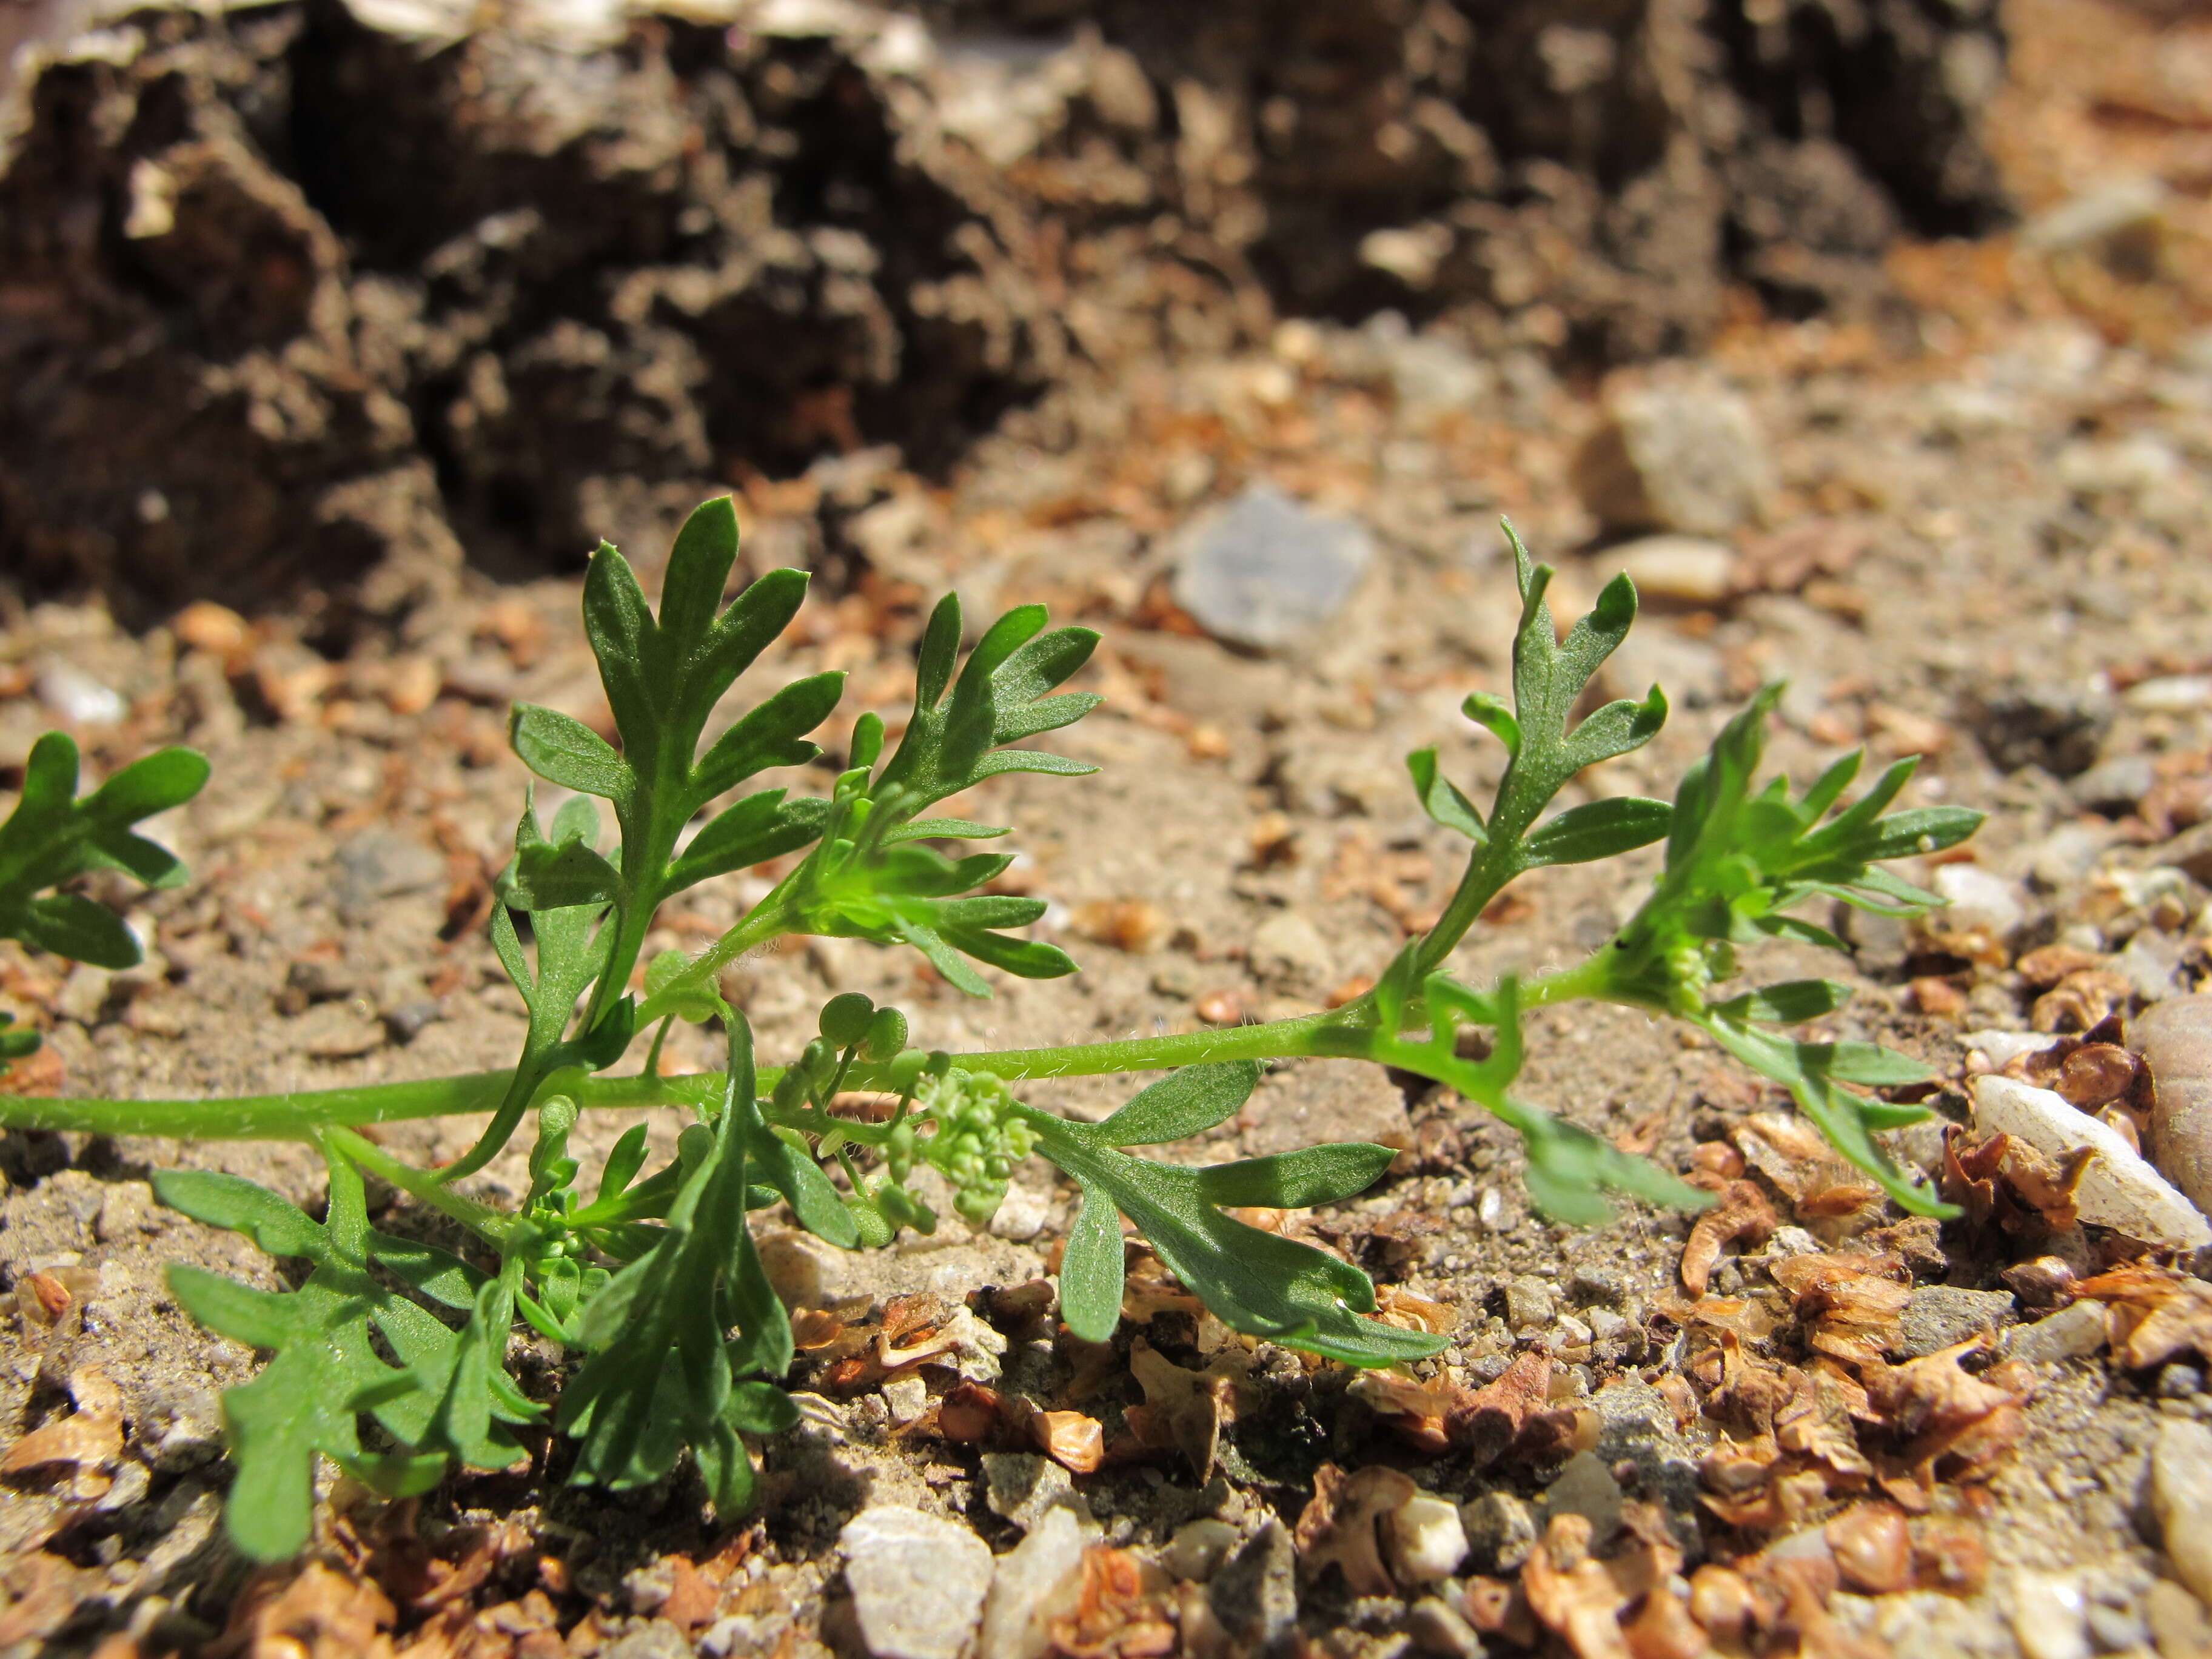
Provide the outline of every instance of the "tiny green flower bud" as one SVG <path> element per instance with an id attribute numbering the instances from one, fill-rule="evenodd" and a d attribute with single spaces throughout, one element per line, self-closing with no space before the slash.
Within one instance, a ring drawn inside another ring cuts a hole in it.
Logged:
<path id="1" fill-rule="evenodd" d="M 964 1189 L 956 1197 L 954 1207 L 962 1217 L 977 1229 L 986 1227 L 995 1214 L 1004 1197 L 1004 1186 Z"/>
<path id="2" fill-rule="evenodd" d="M 871 712 L 861 714 L 855 723 L 848 751 L 848 768 L 872 768 L 881 753 L 885 736 L 884 724 L 880 717 Z"/>
<path id="3" fill-rule="evenodd" d="M 874 1196 L 877 1206 L 887 1220 L 896 1225 L 908 1226 L 925 1236 L 934 1232 L 938 1219 L 928 1205 L 909 1191 L 894 1183 L 887 1182 L 878 1188 Z"/>

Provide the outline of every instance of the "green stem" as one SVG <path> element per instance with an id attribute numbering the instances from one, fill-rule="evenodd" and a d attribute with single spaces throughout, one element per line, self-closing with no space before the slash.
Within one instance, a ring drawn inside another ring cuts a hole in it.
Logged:
<path id="1" fill-rule="evenodd" d="M 19 1099 L 0 1102 L 0 1121 L 9 1127 L 195 1139 L 306 1139 L 327 1127 L 492 1111 L 505 1097 L 512 1073 L 488 1072 L 427 1081 L 217 1100 Z M 1167 1069 L 1194 1064 L 1296 1058 L 1316 1054 L 1316 1033 L 1353 1019 L 1357 1005 L 1270 1023 L 1067 1046 L 956 1054 L 957 1066 L 1016 1082 Z M 588 1109 L 708 1106 L 719 1098 L 722 1073 L 666 1075 L 595 1076 L 581 1079 L 574 1091 L 580 1105 Z M 1588 998 L 1646 1007 L 1646 1002 L 1608 992 L 1602 952 L 1570 969 L 1523 982 L 1520 1001 L 1524 1009 Z M 857 1090 L 886 1087 L 889 1068 L 860 1064 L 847 1082 Z M 781 1076 L 781 1068 L 763 1067 L 758 1086 L 764 1096 Z"/>
<path id="2" fill-rule="evenodd" d="M 1522 872 L 1516 837 L 1502 850 L 1496 841 L 1480 856 L 1471 859 L 1443 912 L 1419 944 L 1417 981 L 1442 965 L 1482 913 L 1511 880 Z"/>
<path id="3" fill-rule="evenodd" d="M 319 1138 L 356 1165 L 453 1218 L 504 1253 L 514 1243 L 517 1219 L 455 1193 L 433 1173 L 406 1164 L 350 1130 L 336 1127 L 325 1130 Z"/>
<path id="4" fill-rule="evenodd" d="M 657 994 L 638 1008 L 637 1022 L 641 1028 L 678 1010 L 679 1006 L 713 987 L 721 969 L 736 957 L 793 930 L 795 919 L 787 899 L 793 877 L 789 877 Z"/>
<path id="5" fill-rule="evenodd" d="M 91 1098 L 9 1098 L 0 1101 L 0 1121 L 10 1128 L 198 1139 L 307 1139 L 319 1128 L 488 1112 L 496 1109 L 506 1092 L 512 1073 L 498 1070 L 413 1082 L 209 1100 L 121 1100 Z"/>

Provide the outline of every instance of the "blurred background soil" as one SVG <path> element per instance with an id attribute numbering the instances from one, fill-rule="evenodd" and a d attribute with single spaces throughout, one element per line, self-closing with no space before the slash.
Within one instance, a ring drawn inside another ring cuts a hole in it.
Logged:
<path id="1" fill-rule="evenodd" d="M 612 728 L 574 617 L 580 571 L 603 536 L 653 574 L 681 516 L 709 494 L 737 494 L 748 569 L 812 570 L 808 606 L 724 713 L 824 667 L 851 673 L 829 762 L 863 709 L 902 719 L 922 616 L 948 586 L 978 616 L 1032 599 L 1105 635 L 1086 683 L 1110 701 L 1063 741 L 1098 777 L 997 783 L 957 808 L 1018 825 L 1009 889 L 1040 895 L 1084 974 L 969 1003 L 906 958 L 830 940 L 740 963 L 728 978 L 773 1056 L 799 1042 L 833 988 L 901 1002 L 928 1046 L 1066 1042 L 1306 1011 L 1356 994 L 1450 890 L 1451 839 L 1419 815 L 1401 757 L 1432 742 L 1478 800 L 1501 758 L 1455 712 L 1468 690 L 1505 690 L 1515 604 L 1500 514 L 1560 569 L 1553 602 L 1571 617 L 1626 568 L 1647 603 L 1607 690 L 1673 698 L 1666 734 L 1575 790 L 1663 794 L 1746 696 L 1786 676 L 1772 757 L 1802 776 L 1850 745 L 1923 758 L 1909 796 L 1990 811 L 1967 861 L 1917 872 L 1959 901 L 1940 934 L 1857 919 L 1847 969 L 1778 951 L 1769 976 L 1839 970 L 1860 992 L 1838 1023 L 1961 1075 L 1966 1031 L 2037 1023 L 2055 947 L 2122 1012 L 2202 982 L 2212 878 L 2212 18 L 2179 0 L 1002 0 L 878 10 L 854 0 L 684 0 L 664 8 L 377 0 L 128 10 L 0 0 L 0 787 L 48 726 L 72 730 L 100 771 L 171 740 L 208 750 L 215 781 L 162 832 L 193 868 L 185 890 L 126 902 L 149 961 L 125 975 L 0 955 L 0 1006 L 46 1034 L 26 1091 L 161 1096 L 329 1086 L 507 1064 L 521 1012 L 483 935 L 526 777 L 503 737 L 515 697 Z M 563 1490 L 556 1468 L 451 1482 L 417 1514 L 330 1522 L 331 1579 L 287 1578 L 287 1626 L 215 1533 L 218 1387 L 252 1368 L 167 1301 L 160 1265 L 196 1260 L 274 1285 L 274 1265 L 148 1202 L 146 1170 L 179 1161 L 240 1170 L 313 1204 L 320 1166 L 305 1147 L 8 1134 L 0 1272 L 77 1274 L 69 1316 L 0 1334 L 0 1418 L 9 1435 L 65 1417 L 72 1368 L 97 1360 L 121 1390 L 129 1434 L 108 1462 L 0 1495 L 0 1650 L 153 1656 L 230 1627 L 228 1651 L 507 1656 L 804 1653 L 858 1643 L 834 1540 L 865 1504 L 908 1503 L 1009 1542 L 972 1449 L 909 1428 L 900 1395 L 812 1377 L 823 1416 L 769 1454 L 768 1516 L 732 1544 L 684 1480 L 618 1498 Z M 1754 1555 L 1777 1529 L 1719 1521 L 1696 1486 L 1715 1427 L 1650 1403 L 1715 1349 L 1677 1302 L 1686 1224 L 1641 1210 L 1577 1234 L 1529 1213 L 1513 1143 L 1450 1096 L 1316 1061 L 1278 1072 L 1206 1157 L 1363 1137 L 1406 1149 L 1385 1185 L 1317 1224 L 1386 1284 L 1449 1308 L 1454 1346 L 1421 1382 L 1476 1388 L 1528 1353 L 1563 1354 L 1554 1400 L 1633 1401 L 1662 1455 L 1627 1486 L 1678 1519 L 1694 1561 Z M 1935 1491 L 1912 1523 L 1925 1570 L 1841 1591 L 1759 1652 L 2194 1653 L 2142 1486 L 2161 1426 L 2212 1413 L 2201 1370 L 2108 1363 L 2098 1342 L 2039 1355 L 2009 1457 Z M 1249 1540 L 1298 1518 L 1321 1462 L 1407 1467 L 1455 1498 L 1545 1504 L 1559 1467 L 1482 1470 L 1394 1437 L 1391 1412 L 1277 1353 L 1219 1470 L 1134 1452 L 1081 1481 L 1113 1544 L 1151 1547 L 1205 1518 Z M 1620 1011 L 1566 1009 L 1535 1021 L 1530 1097 L 1681 1169 L 1778 1105 L 1713 1053 Z M 989 1235 L 794 1267 L 798 1296 L 871 1330 L 888 1302 L 1042 1279 L 1074 1197 L 1036 1165 Z M 1460 954 L 1468 975 L 1556 965 L 1601 943 L 1637 900 L 1651 856 L 1525 879 Z M 1466 1584 L 1364 1598 L 1314 1572 L 1272 1650 L 1464 1652 Z M 1982 1294 L 1991 1322 L 2039 1328 L 2007 1273 L 2047 1245 L 1961 1226 L 1910 1263 L 1921 1287 Z M 686 896 L 655 945 L 697 946 L 767 887 L 764 872 Z M 451 1158 L 477 1125 L 393 1125 L 400 1152 Z M 1038 1103 L 1096 1115 L 1121 1097 L 1104 1080 L 1037 1090 Z M 1084 1408 L 1116 1426 L 1137 1389 L 1117 1373 Z M 672 1064 L 713 1065 L 713 1036 L 678 1028 Z M 1145 1652 L 1128 1611 L 1089 1651 Z M 1038 1401 L 1077 1405 L 1047 1343 Z M 2083 1273 L 2125 1256 L 2077 1228 Z M 484 1178 L 518 1196 L 519 1154 Z"/>

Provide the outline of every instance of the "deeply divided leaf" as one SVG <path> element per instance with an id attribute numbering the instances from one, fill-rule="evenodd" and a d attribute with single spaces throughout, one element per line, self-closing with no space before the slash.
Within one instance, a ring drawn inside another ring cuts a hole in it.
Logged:
<path id="1" fill-rule="evenodd" d="M 1348 1198 L 1373 1183 L 1395 1155 L 1387 1148 L 1352 1145 L 1199 1169 L 1153 1163 L 1121 1152 L 1115 1144 L 1143 1144 L 1178 1125 L 1217 1123 L 1243 1103 L 1257 1078 L 1256 1066 L 1187 1066 L 1098 1126 L 1081 1126 L 1025 1106 L 1015 1109 L 1036 1135 L 1039 1151 L 1078 1182 L 1085 1206 L 1072 1231 L 1061 1269 L 1062 1316 L 1077 1334 L 1096 1341 L 1109 1337 L 1119 1317 L 1122 1255 L 1116 1214 L 1127 1217 L 1160 1259 L 1218 1317 L 1237 1330 L 1363 1367 L 1401 1364 L 1437 1352 L 1442 1341 L 1364 1318 L 1376 1306 L 1372 1285 L 1360 1271 L 1311 1247 L 1231 1218 L 1224 1206 L 1297 1207 Z"/>
<path id="2" fill-rule="evenodd" d="M 37 739 L 25 763 L 23 787 L 15 810 L 0 827 L 0 936 L 95 966 L 116 969 L 134 966 L 142 957 L 137 940 L 118 916 L 80 894 L 46 890 L 94 871 L 115 870 L 155 889 L 177 886 L 185 877 L 182 865 L 167 849 L 135 832 L 134 825 L 192 799 L 206 781 L 209 763 L 196 750 L 166 749 L 125 767 L 88 796 L 76 798 L 80 760 L 75 743 L 65 734 L 51 731 Z"/>

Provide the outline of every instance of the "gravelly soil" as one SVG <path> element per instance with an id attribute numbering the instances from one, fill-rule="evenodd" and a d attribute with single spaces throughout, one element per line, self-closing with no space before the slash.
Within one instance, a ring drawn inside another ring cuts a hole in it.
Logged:
<path id="1" fill-rule="evenodd" d="M 1497 514 L 1559 565 L 1560 609 L 1586 605 L 1610 567 L 1571 475 L 1603 403 L 1662 373 L 1625 369 L 1601 386 L 1557 379 L 1533 353 L 1507 354 L 1479 404 L 1437 410 L 1403 395 L 1389 331 L 1291 323 L 1250 350 L 1063 388 L 1064 443 L 988 438 L 944 485 L 866 453 L 744 495 L 749 562 L 815 562 L 823 574 L 799 626 L 741 690 L 746 699 L 828 665 L 854 672 L 833 751 L 862 708 L 900 714 L 922 605 L 949 583 L 978 608 L 1040 599 L 1105 635 L 1091 679 L 1109 704 L 1060 741 L 1100 775 L 988 786 L 962 805 L 1016 825 L 1019 877 L 1085 971 L 969 1003 L 901 957 L 830 941 L 747 960 L 731 976 L 771 1057 L 794 1049 L 830 991 L 858 988 L 908 1009 L 919 1041 L 958 1050 L 1187 1029 L 1228 1000 L 1255 1017 L 1310 1009 L 1374 972 L 1450 886 L 1449 838 L 1416 814 L 1399 757 L 1432 741 L 1478 800 L 1499 758 L 1455 712 L 1468 690 L 1503 690 L 1514 609 Z M 1838 323 L 1746 320 L 1717 342 L 1705 368 L 1747 399 L 1774 463 L 1763 512 L 1726 538 L 1738 559 L 1726 594 L 1654 592 L 1614 690 L 1665 683 L 1677 711 L 1658 742 L 1604 769 L 1595 792 L 1664 793 L 1744 696 L 1787 675 L 1771 759 L 1801 777 L 1849 744 L 1925 757 L 1907 801 L 1960 801 L 1991 813 L 1972 853 L 2020 911 L 1985 961 L 1862 922 L 1850 964 L 1779 948 L 1753 963 L 1762 978 L 1831 972 L 1857 990 L 1837 1034 L 1882 1037 L 1958 1079 L 1966 1030 L 2027 1026 L 2036 993 L 2012 964 L 2036 945 L 2141 950 L 2201 982 L 2212 929 L 2202 848 L 2158 812 L 2212 769 L 2212 369 L 2187 280 L 2130 271 L 2133 243 L 2031 255 L 2009 244 L 1900 248 L 1891 268 L 1923 308 L 1917 350 Z M 147 968 L 118 977 L 0 956 L 6 1008 L 46 1030 L 49 1091 L 144 1097 L 309 1089 L 500 1066 L 520 1014 L 480 926 L 525 781 L 501 730 L 514 696 L 605 719 L 567 580 L 499 586 L 471 574 L 448 600 L 326 659 L 284 622 L 196 615 L 129 635 L 94 605 L 15 606 L 0 638 L 0 760 L 55 717 L 62 663 L 124 698 L 123 719 L 78 728 L 98 765 L 179 738 L 209 750 L 216 781 L 162 830 L 194 870 L 185 890 L 128 902 L 153 950 Z M 123 1391 L 129 1440 L 100 1492 L 21 1480 L 0 1502 L 12 1651 L 81 1651 L 125 1626 L 149 1655 L 222 1623 L 246 1573 L 216 1533 L 219 1388 L 251 1373 L 251 1356 L 193 1328 L 162 1290 L 163 1264 L 191 1261 L 276 1286 L 279 1270 L 242 1243 L 151 1206 L 146 1171 L 180 1164 L 249 1173 L 306 1205 L 319 1199 L 319 1161 L 299 1146 L 9 1133 L 0 1271 L 93 1270 L 60 1325 L 7 1322 L 0 1425 L 27 1430 L 63 1414 L 71 1370 L 95 1358 Z M 1695 1355 L 1673 1318 L 1686 1223 L 1639 1210 L 1577 1233 L 1529 1213 L 1513 1139 L 1461 1103 L 1340 1061 L 1286 1065 L 1200 1152 L 1211 1158 L 1351 1136 L 1409 1148 L 1385 1183 L 1319 1224 L 1383 1282 L 1455 1310 L 1454 1346 L 1428 1376 L 1474 1387 L 1535 1346 L 1575 1348 L 1559 1399 L 1680 1373 Z M 1824 1654 L 1856 1632 L 1905 1654 L 2014 1654 L 2022 1571 L 2077 1586 L 2096 1651 L 2147 1653 L 2161 1555 L 2142 1510 L 2144 1462 L 2165 1421 L 2212 1413 L 2201 1375 L 2126 1373 L 2101 1354 L 2037 1368 L 2018 1447 L 1987 1480 L 1939 1487 L 1936 1513 L 1963 1520 L 1987 1565 L 1958 1593 L 1837 1594 Z M 821 1419 L 766 1449 L 766 1528 L 692 1634 L 735 1651 L 803 1653 L 852 1638 L 835 1607 L 836 1529 L 865 1503 L 904 1503 L 965 1520 L 1002 1550 L 1016 1532 L 985 1504 L 973 1449 L 894 1430 L 884 1397 L 820 1379 Z M 1157 1546 L 1193 1517 L 1297 1519 L 1319 1463 L 1399 1465 L 1457 1498 L 1494 1487 L 1535 1498 L 1557 1465 L 1476 1470 L 1410 1446 L 1331 1372 L 1269 1350 L 1210 1482 L 1170 1455 L 1117 1462 L 1079 1481 L 1112 1542 Z M 548 1595 L 570 1652 L 654 1628 L 656 1559 L 708 1560 L 721 1540 L 690 1476 L 627 1497 L 563 1491 L 536 1472 L 453 1481 L 424 1505 L 422 1528 L 510 1525 L 477 1606 Z M 1370 525 L 1381 553 L 1348 610 L 1310 650 L 1237 654 L 1194 632 L 1164 587 L 1185 520 L 1256 478 Z M 1718 1054 L 1628 1012 L 1565 1008 L 1531 1020 L 1528 1097 L 1678 1168 L 1774 1103 Z M 824 1261 L 816 1301 L 965 1292 L 1044 1277 L 1073 1196 L 1033 1165 L 994 1237 L 947 1227 L 882 1255 Z M 1650 855 L 1528 878 L 1456 961 L 1468 977 L 1561 964 L 1604 939 L 1653 867 Z M 2048 162 L 2110 91 L 2051 49 L 2097 7 L 2019 7 L 2022 76 L 1998 143 L 2031 207 L 2099 182 Z M 1328 1653 L 1398 1653 L 1412 1638 L 1402 1601 L 1350 1599 L 1334 1575 L 1307 1587 L 1304 1630 Z M 1921 1280 L 1998 1290 L 2012 1241 L 1953 1230 Z M 2162 151 L 2120 123 L 2102 153 L 2189 189 L 2201 131 L 2177 120 Z M 1669 1424 L 1646 1494 L 1691 1516 L 1695 1492 L 1668 1484 L 1712 1448 L 1715 1425 Z M 696 944 L 736 916 L 744 884 L 687 896 L 659 944 Z M 457 1154 L 474 1123 L 393 1124 L 386 1145 L 426 1162 Z M 1035 1088 L 1037 1103 L 1095 1116 L 1127 1085 L 1095 1079 Z M 2088 798 L 2079 780 L 2139 757 L 2154 766 L 2122 799 Z M 458 1633 L 449 1619 L 426 1652 L 520 1652 L 521 1636 Z M 2087 705 L 2087 750 L 2034 742 L 2031 726 Z M 1551 1317 L 1516 1325 L 1506 1287 L 1531 1278 L 1558 1292 Z M 1138 1391 L 1116 1372 L 1083 1407 L 1115 1428 Z M 1697 1548 L 1730 1559 L 1764 1541 L 1705 1517 Z M 2157 228 L 2171 258 L 2193 246 L 2192 204 L 2176 204 Z M 713 1065 L 712 1038 L 678 1027 L 671 1069 Z M 578 1144 L 601 1152 L 637 1114 L 590 1118 Z M 2162 909 L 2133 878 L 2187 858 Z M 477 1184 L 511 1200 L 525 1182 L 512 1153 Z M 1152 1338 L 1186 1360 L 1198 1334 L 1171 1315 Z M 1763 1269 L 1723 1266 L 1717 1291 L 1759 1290 Z M 1558 1320 L 1620 1315 L 1589 1345 Z M 347 1651 L 334 1613 L 302 1640 Z M 664 1152 L 679 1121 L 646 1113 Z"/>

